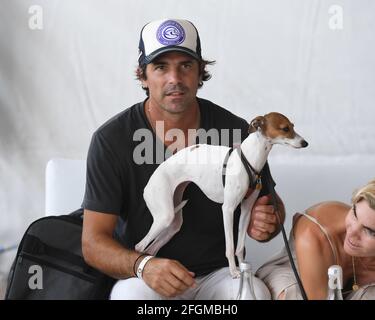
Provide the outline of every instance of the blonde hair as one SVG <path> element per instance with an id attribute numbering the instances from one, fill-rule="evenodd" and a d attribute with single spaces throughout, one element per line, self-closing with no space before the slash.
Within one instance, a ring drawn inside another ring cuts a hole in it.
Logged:
<path id="1" fill-rule="evenodd" d="M 373 179 L 364 186 L 356 190 L 353 194 L 352 199 L 352 203 L 355 204 L 364 199 L 368 202 L 370 208 L 374 210 L 375 210 L 375 179 Z"/>

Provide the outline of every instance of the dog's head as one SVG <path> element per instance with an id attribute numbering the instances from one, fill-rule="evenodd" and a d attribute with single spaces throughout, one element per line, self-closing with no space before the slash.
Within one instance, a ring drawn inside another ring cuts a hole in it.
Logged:
<path id="1" fill-rule="evenodd" d="M 307 141 L 294 131 L 294 125 L 288 118 L 281 114 L 276 112 L 272 112 L 262 116 L 258 116 L 250 122 L 249 131 L 250 134 L 254 132 L 258 131 L 269 140 L 271 144 L 280 144 L 289 145 L 296 148 L 303 148 L 308 146 Z"/>

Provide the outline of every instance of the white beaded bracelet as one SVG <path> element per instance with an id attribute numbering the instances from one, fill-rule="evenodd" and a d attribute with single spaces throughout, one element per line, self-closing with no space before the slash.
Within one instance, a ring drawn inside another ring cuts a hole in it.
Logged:
<path id="1" fill-rule="evenodd" d="M 154 256 L 150 256 L 152 255 L 148 256 L 145 256 L 141 261 L 137 269 L 137 270 L 136 274 L 139 279 L 143 279 L 143 270 L 146 264 L 150 259 L 154 258 Z"/>

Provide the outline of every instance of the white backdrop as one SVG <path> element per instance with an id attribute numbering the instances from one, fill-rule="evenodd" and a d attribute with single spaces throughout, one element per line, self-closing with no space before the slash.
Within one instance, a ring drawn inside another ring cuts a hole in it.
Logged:
<path id="1" fill-rule="evenodd" d="M 370 162 L 375 160 L 374 91 L 375 77 L 375 0 L 334 1 L 322 0 L 241 0 L 235 1 L 147 0 L 0 0 L 0 247 L 17 243 L 28 224 L 44 214 L 44 172 L 47 161 L 52 157 L 85 158 L 92 133 L 96 128 L 110 117 L 144 98 L 144 94 L 134 76 L 140 30 L 147 21 L 168 17 L 191 19 L 200 32 L 204 58 L 218 61 L 210 70 L 213 76 L 199 92 L 199 96 L 207 98 L 249 120 L 258 115 L 273 111 L 283 112 L 295 123 L 297 131 L 309 141 L 310 147 L 304 151 L 274 150 L 271 161 L 305 161 Z M 42 10 L 42 29 L 33 29 L 41 20 L 35 20 L 35 11 L 28 12 L 32 5 L 39 5 Z"/>

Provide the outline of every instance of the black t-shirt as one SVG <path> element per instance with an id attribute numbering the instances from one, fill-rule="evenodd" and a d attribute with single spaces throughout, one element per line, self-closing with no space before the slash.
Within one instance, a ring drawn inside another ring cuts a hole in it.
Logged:
<path id="1" fill-rule="evenodd" d="M 89 210 L 118 215 L 120 216 L 119 222 L 116 228 L 115 237 L 126 247 L 132 249 L 149 232 L 153 219 L 143 199 L 143 190 L 152 174 L 160 163 L 160 154 L 156 156 L 157 150 L 165 152 L 166 148 L 162 141 L 157 137 L 149 123 L 144 112 L 144 101 L 127 109 L 110 119 L 97 130 L 93 135 L 88 154 L 87 163 L 86 189 L 83 203 L 83 207 Z M 198 276 L 228 265 L 225 255 L 225 240 L 221 204 L 211 201 L 195 184 L 190 183 L 184 193 L 183 199 L 190 199 L 183 209 L 183 223 L 179 232 L 165 245 L 159 251 L 157 256 L 179 260 L 183 265 Z M 198 98 L 201 116 L 201 123 L 200 128 L 208 132 L 211 128 L 224 135 L 212 135 L 212 139 L 202 141 L 197 137 L 197 143 L 217 144 L 232 146 L 241 142 L 248 134 L 248 123 L 244 120 L 207 100 Z M 134 161 L 133 153 L 147 138 L 152 140 L 152 160 L 147 163 L 139 164 L 139 160 Z M 236 244 L 240 209 L 236 208 L 234 222 L 234 236 Z M 225 137 L 229 132 L 229 141 Z M 268 193 L 262 189 L 262 194 Z M 145 131 L 150 134 L 144 136 Z"/>

